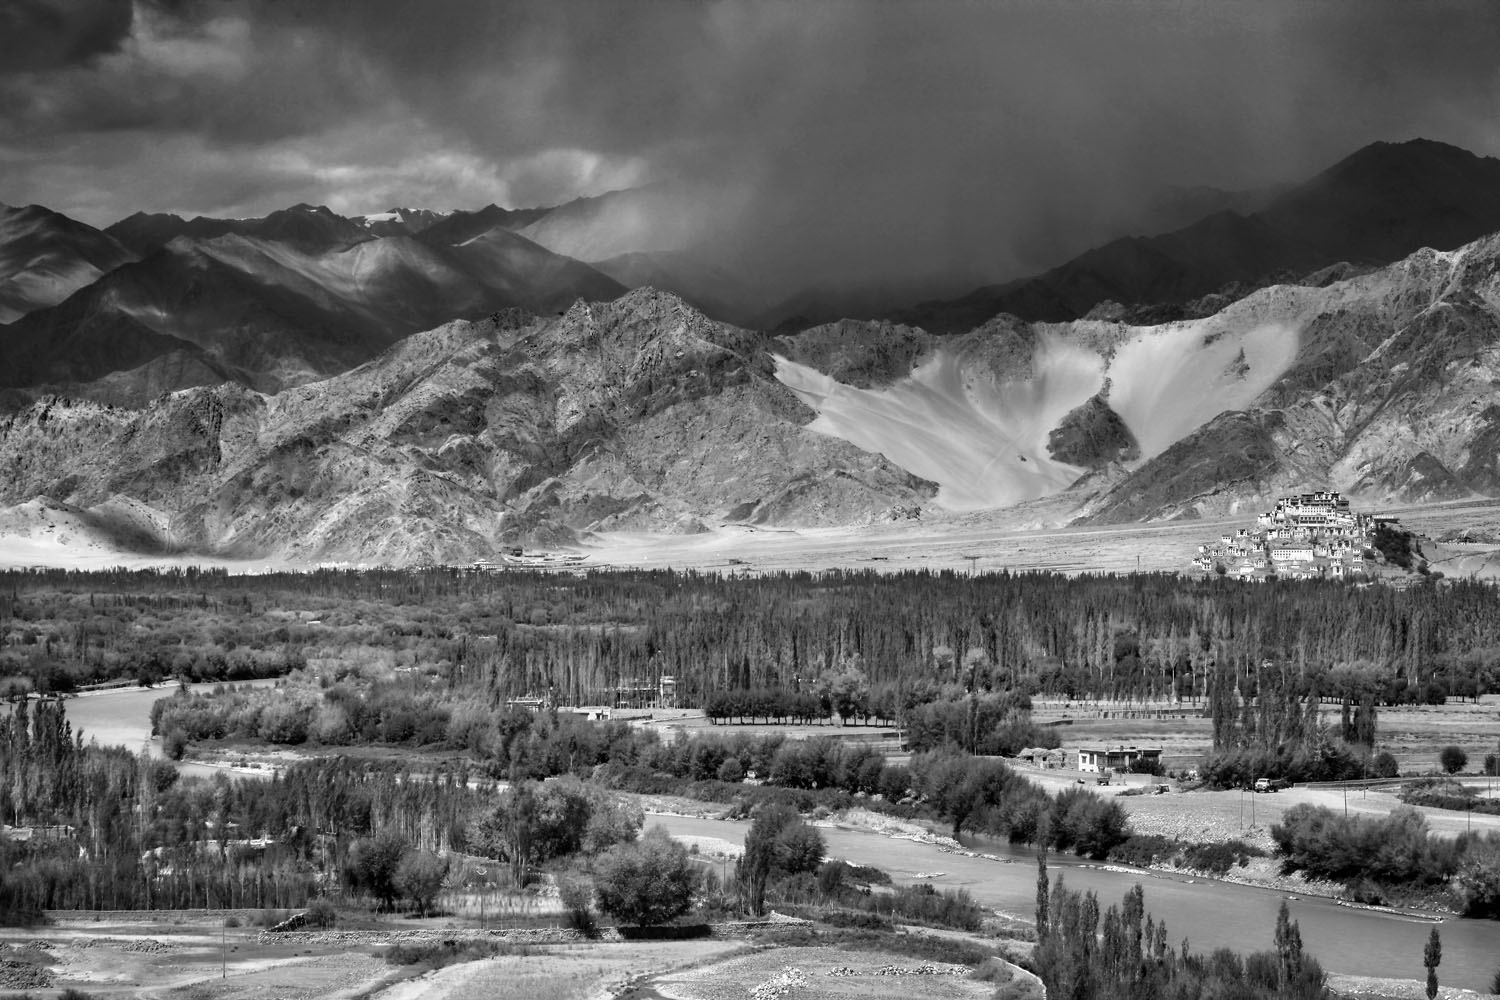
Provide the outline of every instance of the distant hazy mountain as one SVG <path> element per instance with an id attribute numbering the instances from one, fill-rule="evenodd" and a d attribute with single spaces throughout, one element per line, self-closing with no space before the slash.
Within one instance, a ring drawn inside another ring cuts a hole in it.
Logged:
<path id="1" fill-rule="evenodd" d="M 349 217 L 349 221 L 377 236 L 406 235 L 415 235 L 453 214 L 429 209 L 413 209 L 401 207 L 393 207 L 385 212 Z"/>
<path id="2" fill-rule="evenodd" d="M 242 219 L 224 219 L 201 217 L 187 220 L 175 215 L 137 213 L 108 227 L 105 231 L 140 256 L 147 256 L 183 236 L 204 240 L 226 235 L 238 235 L 279 242 L 291 243 L 304 250 L 328 250 L 371 239 L 372 235 L 366 228 L 321 206 L 300 204 L 260 218 Z"/>
<path id="3" fill-rule="evenodd" d="M 46 499 L 85 512 L 100 532 L 109 500 L 172 528 L 176 541 L 208 551 L 390 560 L 470 559 L 505 541 L 560 542 L 609 531 L 694 531 L 731 521 L 776 525 L 850 524 L 920 508 L 967 512 L 1047 497 L 1093 522 L 1193 517 L 1253 509 L 1284 492 L 1331 485 L 1371 503 L 1500 495 L 1500 234 L 1448 252 L 1424 250 L 1386 267 L 1337 281 L 1260 288 L 1210 317 L 1146 326 L 1094 319 L 1049 325 L 1002 317 L 966 334 L 943 336 L 899 324 L 847 321 L 778 337 L 716 324 L 672 295 L 644 290 L 544 319 L 517 310 L 412 336 L 352 372 L 265 396 L 232 384 L 165 395 L 138 412 L 45 399 L 0 422 L 0 504 Z"/>
<path id="4" fill-rule="evenodd" d="M 137 217 L 120 231 L 148 251 L 139 261 L 109 236 L 30 209 L 2 246 L 46 246 L 6 274 L 32 274 L 32 260 L 84 260 L 97 280 L 0 328 L 0 398 L 13 413 L 0 424 L 0 504 L 63 503 L 90 538 L 133 537 L 169 524 L 172 541 L 218 552 L 372 559 L 473 558 L 508 540 L 560 541 L 616 530 L 693 531 L 730 521 L 774 525 L 848 524 L 921 507 L 965 512 L 1053 497 L 1052 506 L 1096 523 L 1235 513 L 1285 492 L 1328 485 L 1374 503 L 1500 495 L 1500 163 L 1433 142 L 1372 146 L 1246 216 L 1224 211 L 1163 237 L 1117 242 L 1005 294 L 1088 316 L 1046 323 L 1002 312 L 959 334 L 908 323 L 841 321 L 798 331 L 750 332 L 702 314 L 748 309 L 739 281 L 690 254 L 640 250 L 604 258 L 598 268 L 541 246 L 525 234 L 573 238 L 580 253 L 611 244 L 609 197 L 574 206 L 555 220 L 492 208 L 429 220 L 408 212 L 415 235 L 387 234 L 305 205 L 205 236 L 218 221 Z"/>
<path id="5" fill-rule="evenodd" d="M 0 204 L 0 323 L 6 323 L 36 309 L 53 305 L 117 267 L 136 258 L 134 253 L 105 233 L 39 206 L 14 208 Z"/>
<path id="6" fill-rule="evenodd" d="M 426 242 L 442 245 L 460 244 L 498 228 L 514 231 L 519 231 L 551 211 L 552 208 L 504 209 L 492 204 L 475 211 L 456 211 L 420 231 Z"/>
<path id="7" fill-rule="evenodd" d="M 404 336 L 455 318 L 469 318 L 516 306 L 546 313 L 561 311 L 577 299 L 610 299 L 624 292 L 623 287 L 581 263 L 563 258 L 503 230 L 456 247 L 436 247 L 411 237 L 361 238 L 344 244 L 344 221 L 318 210 L 297 209 L 259 219 L 256 229 L 274 236 L 222 235 L 209 239 L 181 236 L 144 259 L 118 268 L 56 306 L 31 313 L 0 329 L 0 387 L 58 391 L 135 406 L 162 391 L 231 378 L 267 392 L 340 372 L 366 360 Z"/>
<path id="8" fill-rule="evenodd" d="M 1397 144 L 1377 143 L 1362 149 L 1307 182 L 1285 191 L 1262 209 L 1246 214 L 1223 210 L 1163 236 L 1123 238 L 1101 246 L 1039 276 L 978 289 L 956 300 L 927 302 L 895 314 L 896 320 L 936 332 L 962 332 L 1002 312 L 1029 319 L 1057 321 L 1083 317 L 1100 304 L 1184 304 L 1237 283 L 1253 288 L 1345 261 L 1357 265 L 1384 265 L 1424 246 L 1449 250 L 1500 228 L 1500 162 L 1442 143 L 1419 139 Z"/>
<path id="9" fill-rule="evenodd" d="M 133 523 L 161 525 L 159 540 L 227 554 L 269 554 L 385 561 L 466 560 L 493 555 L 503 540 L 556 543 L 598 530 L 696 531 L 727 520 L 784 525 L 841 524 L 884 515 L 888 508 L 923 503 L 931 488 L 874 455 L 806 427 L 814 415 L 774 378 L 759 336 L 710 321 L 671 295 L 639 290 L 609 304 L 577 304 L 561 317 L 541 318 L 514 311 L 475 323 L 459 322 L 408 338 L 376 359 L 344 375 L 266 396 L 229 384 L 164 395 L 139 412 L 49 398 L 0 422 L 1 504 L 23 504 L 41 496 L 80 512 L 96 534 L 108 529 L 110 509 L 130 509 Z"/>

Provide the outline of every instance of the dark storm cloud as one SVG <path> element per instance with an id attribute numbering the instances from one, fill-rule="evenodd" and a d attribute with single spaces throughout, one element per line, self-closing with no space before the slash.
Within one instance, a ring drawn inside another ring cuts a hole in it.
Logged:
<path id="1" fill-rule="evenodd" d="M 17 60 L 0 98 L 0 133 L 24 137 L 0 148 L 0 201 L 40 200 L 104 223 L 137 208 L 250 212 L 308 199 L 349 211 L 404 204 L 538 204 L 656 179 L 677 181 L 673 234 L 691 230 L 716 253 L 787 291 L 803 276 L 906 282 L 943 274 L 956 284 L 1039 268 L 1114 234 L 1152 223 L 1145 210 L 1173 185 L 1244 187 L 1304 177 L 1370 141 L 1425 136 L 1500 155 L 1500 11 L 1486 3 L 1041 2 L 652 2 L 323 0 L 137 3 L 133 17 L 117 5 L 52 5 L 75 13 L 70 34 L 30 61 Z M 113 10 L 113 36 L 78 12 Z"/>
<path id="2" fill-rule="evenodd" d="M 45 70 L 85 61 L 100 54 L 115 51 L 128 35 L 132 19 L 130 0 L 8 0 L 0 9 L 0 76 L 26 71 Z"/>

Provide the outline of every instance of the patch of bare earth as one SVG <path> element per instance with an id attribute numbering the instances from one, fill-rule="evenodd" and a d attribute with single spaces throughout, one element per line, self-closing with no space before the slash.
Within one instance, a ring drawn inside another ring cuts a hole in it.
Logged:
<path id="1" fill-rule="evenodd" d="M 509 955 L 451 966 L 379 992 L 373 1000 L 524 1000 L 605 1000 L 647 977 L 721 958 L 746 948 L 745 942 L 729 940 L 702 940 L 681 942 L 649 942 L 591 943 L 538 949 L 526 955 Z"/>
<path id="2" fill-rule="evenodd" d="M 836 998 L 872 998 L 894 1000 L 980 1000 L 991 995 L 994 986 L 967 978 L 968 968 L 962 965 L 925 961 L 895 954 L 850 951 L 831 947 L 774 948 L 654 978 L 648 985 L 667 1000 L 778 1000 L 832 1000 Z"/>

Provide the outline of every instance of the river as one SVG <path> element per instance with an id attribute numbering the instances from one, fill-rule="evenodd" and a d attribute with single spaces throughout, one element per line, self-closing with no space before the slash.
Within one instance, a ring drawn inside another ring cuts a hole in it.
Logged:
<path id="1" fill-rule="evenodd" d="M 1049 862 L 1054 878 L 1061 876 L 1071 888 L 1096 891 L 1102 908 L 1118 902 L 1137 881 L 1145 887 L 1147 910 L 1168 924 L 1168 940 L 1178 946 L 1185 936 L 1196 953 L 1226 945 L 1240 952 L 1271 949 L 1278 907 L 1287 898 L 1292 918 L 1299 923 L 1305 948 L 1332 973 L 1423 980 L 1422 954 L 1432 925 L 1427 921 L 1341 906 L 1326 899 L 1288 896 L 1273 890 L 1136 870 L 1110 870 L 1067 856 L 1053 855 Z M 941 888 L 963 888 L 986 907 L 1031 919 L 1034 909 L 1036 878 L 1035 856 L 1029 851 L 987 838 L 964 838 L 964 844 L 973 851 L 995 855 L 1000 861 L 943 852 L 937 846 L 856 829 L 821 827 L 830 856 L 883 868 L 900 884 L 911 884 L 917 873 L 943 872 L 941 877 L 920 880 Z M 1438 925 L 1444 947 L 1438 976 L 1442 984 L 1486 992 L 1500 962 L 1500 922 L 1449 918 Z M 651 815 L 647 823 L 662 823 L 673 835 L 721 838 L 742 845 L 748 822 Z"/>
<path id="2" fill-rule="evenodd" d="M 1050 865 L 1072 888 L 1096 891 L 1103 907 L 1116 903 L 1136 881 L 1144 884 L 1148 910 L 1168 923 L 1169 939 L 1176 946 L 1186 936 L 1195 952 L 1226 946 L 1242 952 L 1271 948 L 1277 911 L 1286 894 L 1274 890 L 1132 870 L 1111 870 L 1054 853 Z M 1030 919 L 1034 906 L 1036 873 L 1034 855 L 1004 842 L 975 837 L 964 840 L 969 849 L 1004 859 L 1000 861 L 943 852 L 936 846 L 856 829 L 822 827 L 830 855 L 882 868 L 903 884 L 914 882 L 916 873 L 943 872 L 941 877 L 924 880 L 940 888 L 964 888 L 987 907 Z M 1422 952 L 1432 925 L 1422 920 L 1349 908 L 1313 896 L 1288 900 L 1292 917 L 1299 922 L 1304 945 L 1330 972 L 1407 979 L 1423 979 Z M 150 705 L 175 689 L 165 686 L 152 689 L 128 688 L 79 696 L 65 702 L 73 726 L 105 745 L 118 744 L 160 756 L 160 741 L 150 738 Z M 1486 992 L 1500 962 L 1500 922 L 1449 918 L 1439 925 L 1444 947 L 1439 977 L 1442 984 Z M 651 816 L 675 835 L 716 837 L 742 845 L 748 822 L 673 816 Z M 214 775 L 225 768 L 189 763 L 178 765 L 183 774 Z M 266 686 L 275 680 L 250 682 Z"/>

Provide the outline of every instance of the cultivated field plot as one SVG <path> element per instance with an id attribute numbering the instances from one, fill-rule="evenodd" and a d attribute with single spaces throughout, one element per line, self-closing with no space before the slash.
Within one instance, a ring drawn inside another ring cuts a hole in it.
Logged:
<path id="1" fill-rule="evenodd" d="M 452 966 L 411 981 L 396 985 L 375 995 L 375 1000 L 543 1000 L 600 1000 L 616 995 L 625 984 L 637 982 L 644 977 L 723 958 L 746 947 L 741 941 L 702 940 L 679 942 L 646 942 L 596 943 L 551 947 L 522 955 L 505 956 Z"/>
<path id="2" fill-rule="evenodd" d="M 1203 703 L 1085 702 L 1065 703 L 1040 699 L 1034 702 L 1033 720 L 1042 724 L 1069 720 L 1058 729 L 1065 748 L 1087 743 L 1162 747 L 1164 765 L 1170 768 L 1192 766 L 1194 758 L 1212 750 L 1212 722 L 1202 715 Z M 1437 768 L 1439 750 L 1450 744 L 1461 746 L 1470 757 L 1468 770 L 1478 772 L 1485 754 L 1500 752 L 1500 695 L 1490 694 L 1475 702 L 1453 699 L 1441 706 L 1415 705 L 1388 706 L 1378 709 L 1377 748 L 1394 754 L 1402 773 L 1422 773 Z M 1339 723 L 1339 706 L 1330 703 L 1322 706 L 1321 719 L 1327 726 Z"/>
<path id="3" fill-rule="evenodd" d="M 100 998 L 125 997 L 170 1000 L 342 1000 L 362 993 L 393 972 L 388 965 L 366 951 L 259 944 L 259 929 L 235 928 L 222 937 L 205 929 L 152 927 L 144 923 L 135 925 L 107 924 L 88 929 L 58 927 L 9 934 L 7 952 L 25 950 L 32 966 L 26 983 L 13 976 L 20 971 L 6 962 L 6 986 L 33 989 L 73 987 Z"/>
<path id="4" fill-rule="evenodd" d="M 777 1000 L 829 1000 L 833 998 L 889 998 L 898 1000 L 979 1000 L 992 994 L 994 986 L 967 978 L 968 969 L 963 966 L 930 962 L 894 954 L 845 950 L 831 947 L 775 948 L 653 978 L 648 985 L 667 1000 Z"/>

